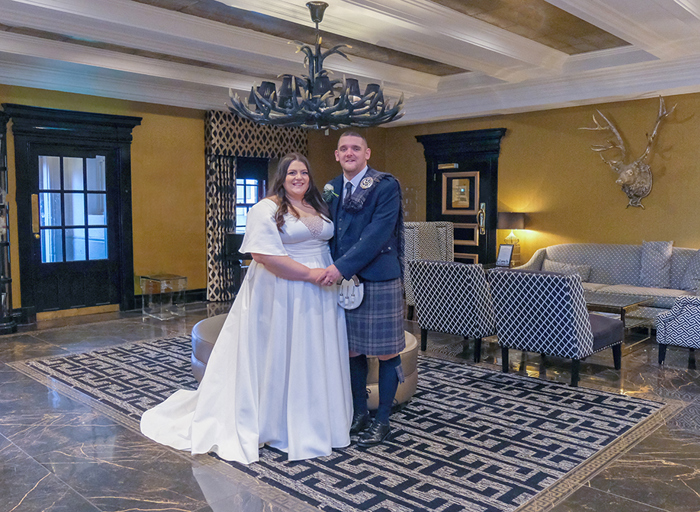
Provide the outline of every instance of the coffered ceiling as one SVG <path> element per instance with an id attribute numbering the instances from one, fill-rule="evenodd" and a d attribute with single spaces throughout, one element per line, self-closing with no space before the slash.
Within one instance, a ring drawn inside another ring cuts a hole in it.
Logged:
<path id="1" fill-rule="evenodd" d="M 700 0 L 326 0 L 330 4 L 320 25 L 324 47 L 348 43 L 350 62 L 335 54 L 323 64 L 339 78 L 344 75 L 359 78 L 361 83 L 380 82 L 391 97 L 404 93 L 406 116 L 394 124 L 409 124 L 700 91 Z M 229 88 L 244 96 L 253 84 L 285 73 L 304 74 L 302 58 L 291 41 L 314 42 L 314 25 L 303 0 L 0 0 L 0 83 L 202 109 L 225 109 Z"/>

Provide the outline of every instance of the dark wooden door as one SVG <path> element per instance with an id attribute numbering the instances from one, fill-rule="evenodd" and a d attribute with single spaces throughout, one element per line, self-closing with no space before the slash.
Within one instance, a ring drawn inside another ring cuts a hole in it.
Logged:
<path id="1" fill-rule="evenodd" d="M 133 129 L 141 122 L 141 118 L 41 108 L 12 104 L 2 104 L 4 111 L 10 116 L 14 138 L 20 286 L 22 308 L 33 308 L 37 312 L 112 304 L 118 304 L 123 311 L 135 308 L 131 202 L 131 170 L 130 147 Z"/>
<path id="2" fill-rule="evenodd" d="M 118 216 L 118 187 L 115 169 L 116 153 L 108 147 L 79 148 L 47 144 L 33 144 L 29 151 L 27 176 L 16 200 L 31 204 L 31 226 L 25 225 L 19 229 L 20 245 L 31 249 L 22 255 L 23 276 L 21 283 L 23 296 L 32 297 L 36 311 L 40 312 L 120 303 L 120 270 Z"/>
<path id="3" fill-rule="evenodd" d="M 426 221 L 448 221 L 454 223 L 454 247 L 455 261 L 486 264 L 495 262 L 497 242 L 496 238 L 498 175 L 497 168 L 500 140 L 506 129 L 494 129 L 421 136 L 417 138 L 424 146 L 427 165 Z"/>

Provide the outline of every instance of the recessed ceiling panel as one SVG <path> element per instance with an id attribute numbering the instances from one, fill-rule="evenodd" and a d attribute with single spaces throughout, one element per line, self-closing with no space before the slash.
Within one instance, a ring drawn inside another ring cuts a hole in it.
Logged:
<path id="1" fill-rule="evenodd" d="M 133 0 L 140 3 L 175 11 L 222 23 L 271 35 L 292 41 L 301 41 L 307 44 L 313 44 L 315 40 L 315 30 L 309 18 L 309 26 L 305 26 L 258 13 L 232 7 L 214 0 Z M 346 44 L 352 47 L 345 52 L 351 56 L 356 56 L 441 77 L 464 73 L 466 70 L 421 57 L 352 39 L 343 38 L 331 33 L 323 32 L 321 23 L 321 32 L 324 47 L 328 48 L 341 44 Z"/>
<path id="2" fill-rule="evenodd" d="M 467 15 L 570 55 L 627 46 L 627 42 L 542 0 L 432 0 L 433 2 Z"/>

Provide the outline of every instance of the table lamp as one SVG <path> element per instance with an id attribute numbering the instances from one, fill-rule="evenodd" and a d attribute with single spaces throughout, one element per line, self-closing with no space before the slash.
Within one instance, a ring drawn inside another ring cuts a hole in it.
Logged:
<path id="1" fill-rule="evenodd" d="M 516 266 L 520 264 L 520 251 L 519 240 L 514 233 L 514 230 L 519 229 L 524 229 L 525 219 L 525 214 L 521 212 L 499 212 L 497 219 L 497 229 L 507 229 L 511 230 L 509 235 L 505 238 L 504 243 L 513 245 L 512 265 Z"/>

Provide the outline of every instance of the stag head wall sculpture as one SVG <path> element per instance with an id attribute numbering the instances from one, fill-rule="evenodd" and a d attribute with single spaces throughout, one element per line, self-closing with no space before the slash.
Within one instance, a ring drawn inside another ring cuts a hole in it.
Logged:
<path id="1" fill-rule="evenodd" d="M 592 145 L 591 149 L 599 153 L 602 159 L 618 176 L 616 182 L 627 196 L 629 200 L 627 207 L 632 206 L 644 208 L 640 201 L 649 194 L 652 187 L 652 173 L 648 163 L 653 143 L 657 134 L 659 126 L 662 120 L 670 115 L 675 110 L 676 105 L 669 110 L 666 109 L 664 99 L 660 97 L 659 111 L 652 132 L 647 135 L 647 144 L 644 152 L 639 158 L 627 164 L 627 153 L 625 145 L 619 132 L 609 119 L 598 110 L 599 115 L 605 123 L 603 126 L 593 114 L 594 127 L 583 127 L 584 130 L 609 131 L 614 135 L 615 140 L 609 139 L 602 145 Z M 619 152 L 619 156 L 615 158 L 605 157 L 611 149 Z"/>

